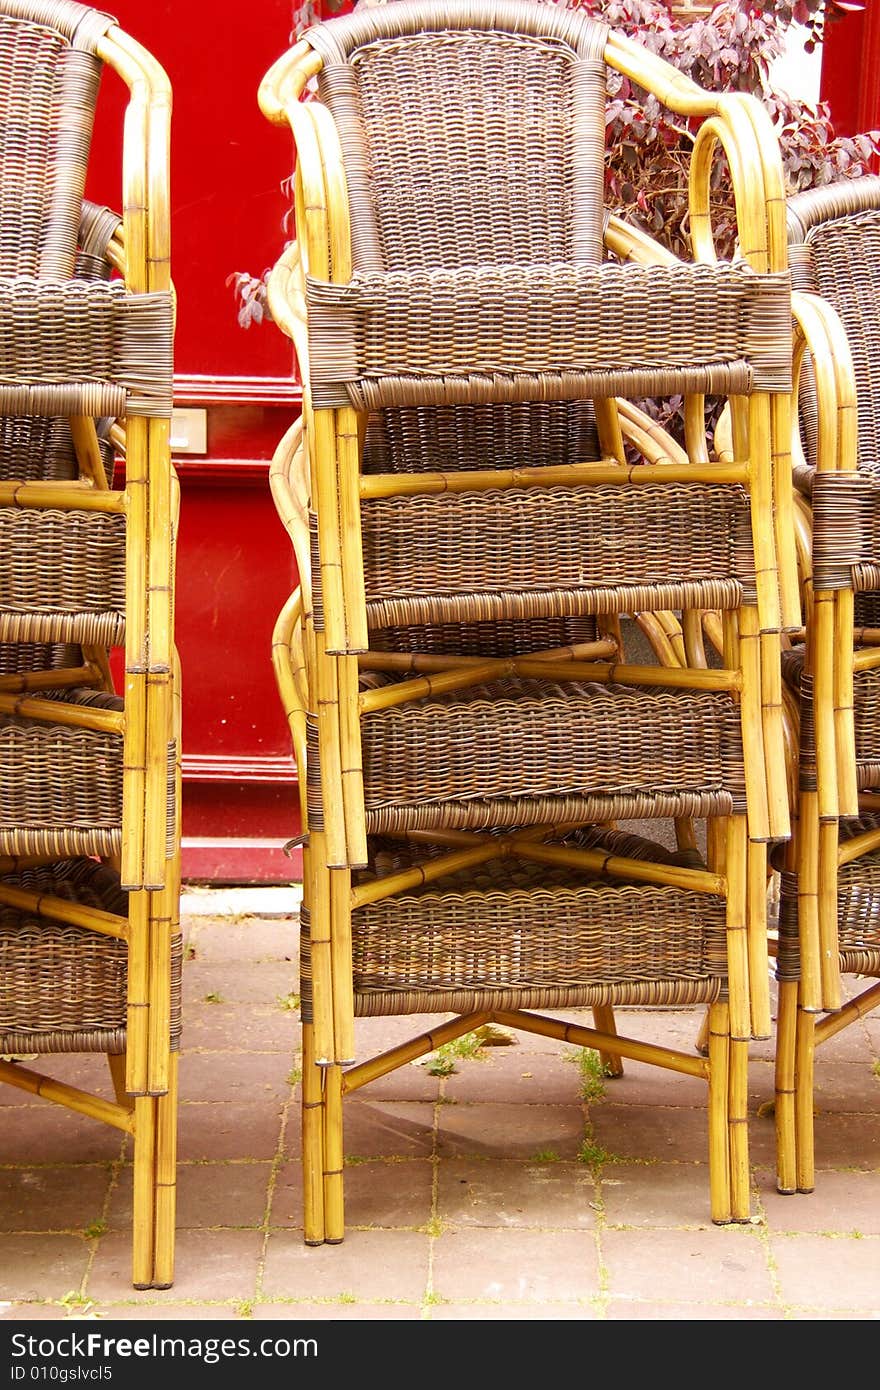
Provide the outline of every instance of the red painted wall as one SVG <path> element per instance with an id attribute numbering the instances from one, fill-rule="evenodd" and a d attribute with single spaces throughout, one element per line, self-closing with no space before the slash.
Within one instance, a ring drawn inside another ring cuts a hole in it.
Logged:
<path id="1" fill-rule="evenodd" d="M 269 124 L 257 108 L 257 87 L 267 68 L 290 44 L 292 0 L 215 0 L 211 6 L 186 6 L 170 0 L 119 0 L 111 6 L 122 28 L 144 45 L 164 67 L 172 83 L 172 273 L 178 299 L 175 363 L 175 403 L 207 411 L 207 454 L 175 457 L 182 493 L 177 576 L 177 636 L 183 668 L 184 733 L 183 876 L 208 882 L 289 881 L 300 873 L 300 859 L 286 857 L 280 847 L 299 830 L 295 777 L 288 733 L 275 687 L 269 651 L 274 620 L 296 579 L 291 547 L 275 513 L 268 487 L 268 460 L 300 407 L 289 343 L 271 323 L 242 330 L 228 276 L 242 269 L 258 275 L 276 260 L 285 242 L 281 223 L 289 204 L 281 185 L 292 169 L 290 134 Z M 120 120 L 127 93 L 120 82 L 109 74 L 102 91 L 88 192 L 94 199 L 119 207 Z"/>
<path id="2" fill-rule="evenodd" d="M 833 124 L 840 135 L 852 135 L 880 128 L 880 3 L 867 1 L 863 10 L 839 9 L 829 5 L 825 25 L 822 57 L 821 98 L 829 103 Z"/>

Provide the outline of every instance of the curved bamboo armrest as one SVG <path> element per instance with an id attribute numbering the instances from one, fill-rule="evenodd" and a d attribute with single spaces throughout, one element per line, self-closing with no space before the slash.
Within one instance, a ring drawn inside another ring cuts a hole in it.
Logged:
<path id="1" fill-rule="evenodd" d="M 306 40 L 300 40 L 271 66 L 262 80 L 258 89 L 258 105 L 267 119 L 276 124 L 284 124 L 287 118 L 288 103 L 298 100 L 306 82 L 320 70 L 322 62 Z"/>
<path id="2" fill-rule="evenodd" d="M 124 131 L 123 158 L 123 196 L 127 286 L 135 292 L 170 288 L 170 235 L 169 168 L 171 89 L 167 74 L 152 54 L 114 23 L 96 46 L 97 55 L 128 85 L 130 96 Z"/>

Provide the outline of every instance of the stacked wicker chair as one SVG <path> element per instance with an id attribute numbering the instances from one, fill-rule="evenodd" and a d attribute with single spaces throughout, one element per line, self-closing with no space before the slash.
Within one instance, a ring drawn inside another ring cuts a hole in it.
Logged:
<path id="1" fill-rule="evenodd" d="M 178 678 L 173 640 L 173 538 L 177 503 L 168 443 L 172 385 L 173 306 L 168 256 L 168 82 L 157 62 L 106 15 L 67 0 L 0 0 L 0 813 L 0 1080 L 100 1120 L 132 1137 L 134 1194 L 133 1282 L 139 1287 L 168 1287 L 173 1276 L 177 1048 L 180 1026 Z M 98 85 L 105 65 L 131 88 L 124 139 L 122 217 L 83 200 Z M 107 1053 L 113 1099 L 91 1094 L 35 1070 L 50 1053 Z M 111 649 L 124 648 L 124 692 L 114 692 Z M 114 484 L 114 460 L 124 454 L 125 485 Z"/>
<path id="2" fill-rule="evenodd" d="M 786 680 L 798 698 L 799 790 L 797 828 L 784 860 L 778 955 L 779 1007 L 777 1042 L 777 1181 L 782 1192 L 811 1191 L 814 1185 L 814 1056 L 816 1047 L 880 1003 L 880 711 L 880 490 L 877 471 L 880 442 L 880 178 L 864 177 L 797 195 L 788 201 L 788 228 L 797 325 L 796 355 L 799 415 L 798 520 L 805 597 L 806 639 L 785 655 Z"/>
<path id="3" fill-rule="evenodd" d="M 631 1056 L 707 1080 L 711 1215 L 718 1223 L 749 1218 L 745 1069 L 749 1036 L 769 1033 L 766 958 L 766 846 L 789 830 L 779 652 L 780 626 L 800 623 L 788 479 L 773 481 L 777 440 L 787 443 L 792 328 L 778 152 L 762 112 L 748 97 L 708 95 L 637 45 L 563 5 L 401 1 L 312 28 L 263 80 L 262 110 L 295 133 L 297 243 L 282 256 L 269 285 L 273 317 L 295 342 L 304 386 L 303 418 L 280 444 L 273 467 L 273 493 L 296 552 L 300 581 L 275 628 L 275 665 L 298 765 L 305 840 L 302 930 L 304 1211 L 307 1243 L 343 1238 L 342 1095 L 488 1020 L 599 1048 L 612 1066 Z M 699 264 L 681 265 L 604 213 L 602 202 L 606 71 L 623 71 L 681 115 L 704 118 L 694 152 L 691 222 Z M 614 1006 L 710 1005 L 707 1058 L 616 1034 Z M 619 644 L 620 613 L 681 609 L 687 658 L 678 670 L 628 664 Z M 707 201 L 713 153 L 720 143 L 731 159 L 746 262 L 715 263 Z M 355 1016 L 437 1012 L 439 1026 L 378 1058 L 355 1062 Z M 734 397 L 735 462 L 710 465 L 703 430 L 703 392 Z M 688 449 L 676 448 L 631 402 L 685 393 Z M 625 831 L 625 821 L 674 819 L 683 831 L 678 852 Z M 699 609 L 720 610 L 724 659 L 709 670 L 699 636 Z M 696 860 L 683 828 L 690 819 L 707 820 L 708 864 Z M 593 1009 L 592 1029 L 533 1011 Z"/>

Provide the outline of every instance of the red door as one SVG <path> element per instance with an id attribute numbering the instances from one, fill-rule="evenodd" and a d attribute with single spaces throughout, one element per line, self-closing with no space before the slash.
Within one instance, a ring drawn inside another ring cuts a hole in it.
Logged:
<path id="1" fill-rule="evenodd" d="M 242 269 L 258 275 L 275 261 L 284 244 L 283 219 L 289 206 L 281 185 L 291 172 L 290 134 L 268 123 L 257 108 L 257 87 L 267 68 L 290 45 L 292 0 L 216 0 L 210 7 L 181 5 L 171 0 L 118 0 L 112 7 L 121 26 L 148 49 L 167 71 L 173 88 L 172 155 L 172 272 L 178 298 L 175 385 L 174 453 L 182 490 L 178 561 L 177 634 L 183 669 L 184 727 L 183 869 L 185 878 L 226 882 L 289 881 L 300 875 L 300 859 L 286 856 L 281 848 L 299 829 L 295 777 L 287 729 L 275 689 L 269 650 L 274 619 L 296 580 L 290 546 L 275 513 L 268 488 L 268 464 L 276 444 L 300 409 L 290 345 L 270 322 L 242 329 L 229 277 Z M 89 196 L 119 206 L 119 144 L 99 119 Z M 100 99 L 106 116 L 125 102 L 122 84 L 109 75 Z"/>
<path id="2" fill-rule="evenodd" d="M 880 4 L 867 1 L 860 7 L 850 1 L 845 4 L 829 3 L 826 8 L 822 57 L 821 98 L 829 103 L 832 121 L 838 135 L 853 135 L 880 128 Z"/>

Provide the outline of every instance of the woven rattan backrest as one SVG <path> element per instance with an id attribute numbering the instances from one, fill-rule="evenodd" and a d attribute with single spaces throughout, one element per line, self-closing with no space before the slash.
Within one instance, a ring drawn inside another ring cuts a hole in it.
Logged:
<path id="1" fill-rule="evenodd" d="M 340 131 L 349 186 L 354 264 L 359 269 L 422 269 L 479 263 L 567 260 L 594 262 L 601 260 L 605 69 L 602 59 L 606 30 L 575 11 L 528 3 L 437 3 L 433 0 L 400 0 L 392 6 L 362 11 L 310 30 L 309 38 L 326 59 L 319 87 Z M 584 402 L 382 410 L 371 418 L 364 461 L 365 472 L 454 471 L 506 464 L 562 464 L 598 456 L 593 405 Z"/>
<path id="2" fill-rule="evenodd" d="M 860 467 L 880 469 L 880 177 L 866 177 L 799 194 L 788 201 L 790 253 L 794 288 L 818 293 L 835 307 L 845 327 L 852 356 L 857 388 L 859 459 Z M 815 460 L 815 407 L 807 384 L 805 409 L 802 413 L 810 462 Z"/>
<path id="3" fill-rule="evenodd" d="M 73 273 L 83 192 L 101 64 L 94 52 L 95 40 L 114 22 L 106 15 L 66 0 L 30 4 L 17 0 L 0 0 L 0 275 L 23 274 L 65 279 Z"/>
<path id="4" fill-rule="evenodd" d="M 309 30 L 307 37 L 325 60 L 318 87 L 340 130 L 351 204 L 354 265 L 359 270 L 422 269 L 463 265 L 557 261 L 597 263 L 601 256 L 605 87 L 603 54 L 607 30 L 578 12 L 522 0 L 402 0 L 392 5 L 359 12 Z"/>

